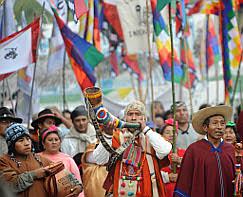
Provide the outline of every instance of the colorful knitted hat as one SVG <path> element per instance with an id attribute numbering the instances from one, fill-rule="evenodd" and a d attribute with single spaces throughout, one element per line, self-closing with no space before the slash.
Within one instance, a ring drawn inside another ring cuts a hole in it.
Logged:
<path id="1" fill-rule="evenodd" d="M 13 151 L 11 150 L 13 147 L 13 146 L 18 139 L 22 137 L 27 135 L 28 136 L 29 136 L 29 132 L 28 129 L 21 124 L 17 123 L 12 123 L 9 125 L 10 126 L 6 128 L 5 133 L 5 138 L 8 146 L 9 152 Z"/>

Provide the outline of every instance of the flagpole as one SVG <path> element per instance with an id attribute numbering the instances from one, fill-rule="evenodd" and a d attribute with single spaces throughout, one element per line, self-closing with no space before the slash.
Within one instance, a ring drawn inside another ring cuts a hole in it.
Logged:
<path id="1" fill-rule="evenodd" d="M 190 111 L 191 115 L 193 114 L 193 110 L 192 99 L 191 84 L 189 69 L 187 54 L 187 44 L 185 36 L 184 38 L 182 38 L 184 41 L 185 51 L 185 55 L 186 69 L 186 73 L 188 80 L 188 87 L 189 85 L 188 89 L 189 95 L 190 107 Z"/>
<path id="2" fill-rule="evenodd" d="M 136 90 L 134 80 L 132 76 L 132 74 L 130 74 L 130 76 L 133 92 L 134 90 L 134 95 L 137 100 L 138 98 L 137 91 Z"/>
<path id="3" fill-rule="evenodd" d="M 171 49 L 171 76 L 172 92 L 173 110 L 173 117 L 174 121 L 173 128 L 173 137 L 172 152 L 175 153 L 176 153 L 176 127 L 175 120 L 176 116 L 175 111 L 176 113 L 175 104 L 175 94 L 174 73 L 174 53 L 173 40 L 172 23 L 171 2 L 170 4 L 169 2 L 169 29 L 170 33 Z M 176 173 L 176 164 L 174 163 L 172 163 L 172 167 L 173 173 Z"/>
<path id="4" fill-rule="evenodd" d="M 5 78 L 2 82 L 2 94 L 1 107 L 5 106 L 4 105 L 5 97 Z"/>
<path id="5" fill-rule="evenodd" d="M 10 99 L 11 104 L 13 112 L 14 116 L 15 115 L 15 111 L 13 102 L 12 95 L 9 85 L 8 81 L 6 78 L 6 83 L 8 91 L 8 92 Z"/>
<path id="6" fill-rule="evenodd" d="M 206 45 L 205 43 L 206 51 L 206 85 L 207 101 L 207 105 L 209 102 L 209 77 L 208 68 L 209 70 L 208 59 L 209 58 L 208 55 L 209 55 L 207 51 L 208 49 L 207 50 L 208 46 L 208 36 L 209 32 L 208 34 L 209 28 L 209 19 L 210 15 L 208 14 L 207 13 L 206 26 L 207 31 L 206 34 Z"/>
<path id="7" fill-rule="evenodd" d="M 65 66 L 66 58 L 66 51 L 64 50 L 63 65 L 62 73 L 62 77 L 63 81 L 62 79 L 63 85 L 62 83 L 63 87 L 63 112 L 65 110 L 66 104 L 66 98 L 65 83 L 66 85 L 65 76 L 65 72 L 66 64 Z"/>
<path id="8" fill-rule="evenodd" d="M 40 34 L 37 41 L 36 57 L 36 61 L 34 65 L 33 76 L 31 87 L 30 101 L 29 103 L 28 118 L 28 128 L 27 126 L 28 130 L 30 127 L 30 123 L 32 107 L 32 102 L 33 94 L 34 86 L 36 71 L 37 62 L 38 56 L 38 52 L 40 41 Z M 45 6 L 45 2 L 43 2 L 41 14 L 40 29 L 40 33 L 41 35 L 43 20 L 43 18 Z"/>
<path id="9" fill-rule="evenodd" d="M 62 77 L 63 81 L 62 79 L 63 85 L 63 112 L 65 109 L 67 104 L 66 99 L 66 79 L 65 81 L 66 75 L 65 71 L 66 69 L 66 63 L 65 65 L 66 61 L 66 50 L 64 50 L 63 62 Z M 69 15 L 69 8 L 67 8 L 67 19 L 66 23 L 68 27 Z"/>
<path id="10" fill-rule="evenodd" d="M 219 67 L 218 62 L 215 66 L 215 70 L 216 80 L 216 96 L 217 94 L 216 99 L 216 104 L 219 104 Z"/>
<path id="11" fill-rule="evenodd" d="M 5 103 L 5 79 L 3 79 L 2 86 L 3 86 L 2 91 L 3 92 L 2 95 L 2 99 L 1 106 L 4 107 Z M 3 33 L 4 33 L 3 37 L 5 37 L 10 36 L 5 34 L 7 34 L 6 29 L 6 26 L 5 26 L 7 22 L 6 21 L 6 17 L 4 17 L 3 21 L 4 19 L 4 25 L 5 27 L 3 27 Z M 2 1 L 1 4 L 3 4 L 3 10 L 7 10 L 6 9 L 6 4 L 5 6 L 6 2 L 4 1 Z M 3 12 L 2 14 L 4 14 L 4 11 Z"/>
<path id="12" fill-rule="evenodd" d="M 145 103 L 147 98 L 149 88 L 149 84 L 147 82 L 146 85 L 146 89 L 144 93 L 142 101 Z M 148 82 L 149 80 L 148 79 L 149 75 L 147 73 L 146 78 Z"/>
<path id="13" fill-rule="evenodd" d="M 242 110 L 243 106 L 243 101 L 242 88 L 242 83 L 240 82 L 242 82 L 240 78 L 239 82 L 240 92 L 240 105 Z"/>
<path id="14" fill-rule="evenodd" d="M 231 102 L 231 106 L 233 106 L 236 92 L 238 83 L 240 76 L 241 63 L 242 61 L 243 55 L 243 51 L 242 49 L 240 59 L 238 67 L 236 80 L 234 85 L 233 94 Z"/>
<path id="15" fill-rule="evenodd" d="M 149 60 L 149 74 L 150 80 L 151 96 L 151 104 L 153 103 L 154 99 L 153 81 L 152 68 L 152 59 L 151 52 L 150 39 L 150 35 L 149 18 L 149 9 L 148 0 L 146 0 L 146 17 L 147 33 L 147 40 L 148 44 Z M 151 114 L 152 112 L 152 122 L 154 118 L 154 111 L 152 107 L 151 110 L 152 108 Z"/>
<path id="16" fill-rule="evenodd" d="M 141 82 L 139 78 L 137 80 L 138 84 L 138 88 L 139 100 L 142 101 L 143 101 L 143 94 L 141 84 Z"/>
<path id="17" fill-rule="evenodd" d="M 179 92 L 179 96 L 180 100 L 183 100 L 183 84 L 182 86 L 183 80 L 181 78 L 180 82 L 179 87 L 180 85 L 179 89 L 180 88 Z"/>

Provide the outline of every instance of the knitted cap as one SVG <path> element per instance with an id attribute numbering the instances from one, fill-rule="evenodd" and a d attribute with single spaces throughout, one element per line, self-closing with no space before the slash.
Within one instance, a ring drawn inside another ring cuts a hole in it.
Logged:
<path id="1" fill-rule="evenodd" d="M 81 116 L 87 116 L 88 118 L 88 111 L 86 109 L 84 105 L 81 105 L 77 107 L 71 112 L 71 118 L 73 121 L 76 117 Z"/>
<path id="2" fill-rule="evenodd" d="M 6 128 L 5 133 L 5 137 L 8 147 L 9 150 L 15 143 L 18 139 L 26 135 L 29 136 L 29 132 L 28 129 L 21 124 L 17 123 L 12 123 L 9 125 L 10 126 Z"/>
<path id="3" fill-rule="evenodd" d="M 141 112 L 142 115 L 146 115 L 146 111 L 145 106 L 141 101 L 135 101 L 127 105 L 127 107 L 125 109 L 124 115 L 125 113 L 125 115 L 129 112 L 127 111 L 135 110 L 139 110 L 137 111 Z"/>

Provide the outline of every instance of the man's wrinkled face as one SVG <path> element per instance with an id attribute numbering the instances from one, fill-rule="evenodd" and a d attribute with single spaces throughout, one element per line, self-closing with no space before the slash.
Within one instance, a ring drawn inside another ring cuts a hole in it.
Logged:
<path id="1" fill-rule="evenodd" d="M 73 119 L 73 124 L 75 129 L 80 133 L 86 133 L 87 131 L 89 120 L 87 116 L 84 116 L 80 115 Z"/>
<path id="2" fill-rule="evenodd" d="M 226 123 L 224 117 L 223 117 L 219 115 L 211 117 L 210 118 L 208 127 L 207 125 L 205 125 L 203 127 L 205 132 L 206 132 L 209 139 L 218 140 L 220 140 L 223 136 L 225 131 L 226 125 Z"/>
<path id="3" fill-rule="evenodd" d="M 187 123 L 189 120 L 189 114 L 186 106 L 182 105 L 182 106 L 176 108 L 176 120 L 177 120 L 179 124 Z"/>

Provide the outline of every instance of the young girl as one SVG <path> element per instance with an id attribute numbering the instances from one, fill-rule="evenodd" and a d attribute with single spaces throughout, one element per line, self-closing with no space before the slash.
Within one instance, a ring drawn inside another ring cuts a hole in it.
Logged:
<path id="1" fill-rule="evenodd" d="M 161 169 L 161 172 L 166 189 L 166 197 L 172 197 L 173 195 L 173 193 L 177 179 L 180 168 L 180 165 L 185 151 L 186 150 L 177 148 L 176 153 L 174 153 L 170 152 L 170 153 L 168 156 L 171 164 L 174 163 L 176 166 L 176 173 L 173 173 L 172 168 L 172 166 L 165 167 Z M 161 131 L 160 133 L 164 138 L 164 139 L 168 141 L 172 144 L 173 142 L 173 119 L 167 119 L 169 120 L 165 120 L 165 125 Z M 178 124 L 176 121 L 176 135 L 177 137 Z"/>

